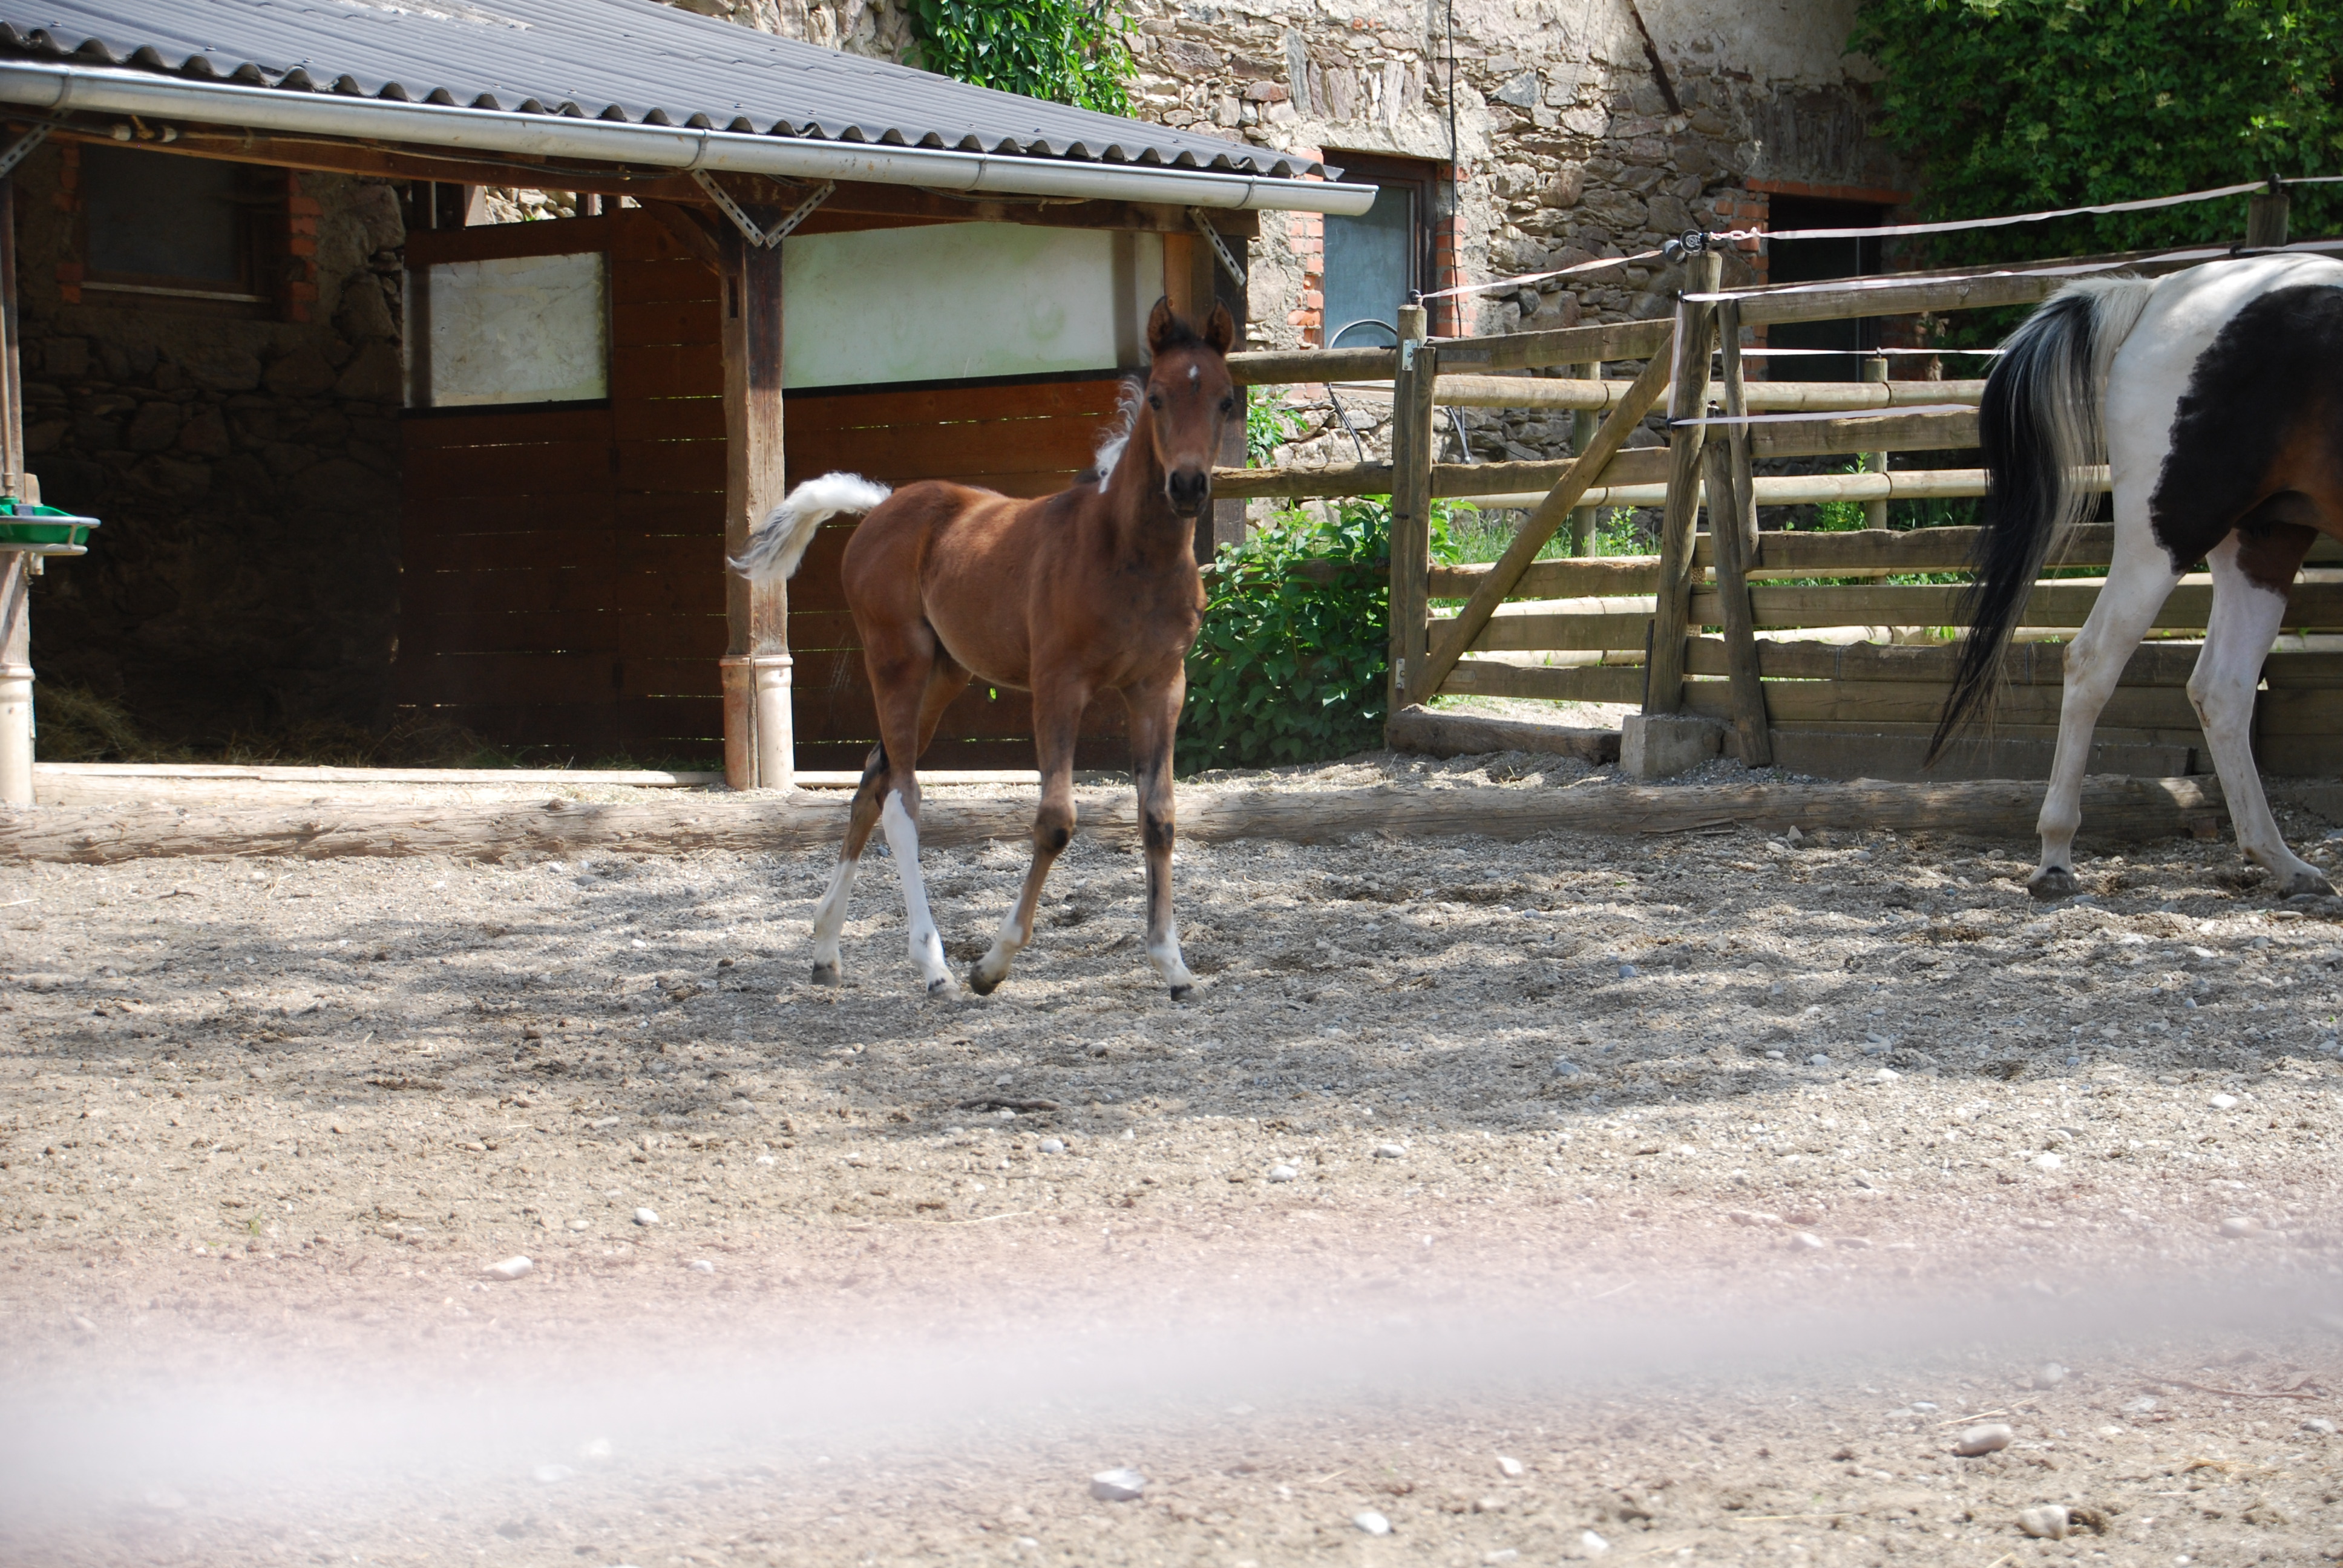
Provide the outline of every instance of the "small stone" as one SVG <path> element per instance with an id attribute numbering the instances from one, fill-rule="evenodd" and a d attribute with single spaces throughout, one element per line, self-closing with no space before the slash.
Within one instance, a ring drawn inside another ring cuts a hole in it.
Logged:
<path id="1" fill-rule="evenodd" d="M 1826 1248 L 1827 1243 L 1813 1232 L 1801 1231 L 1794 1233 L 1789 1243 L 1795 1251 L 1821 1251 Z"/>
<path id="2" fill-rule="evenodd" d="M 708 1260 L 693 1260 L 688 1265 L 690 1271 L 695 1272 L 711 1275 L 717 1271 L 714 1263 Z"/>
<path id="3" fill-rule="evenodd" d="M 2036 1156 L 2030 1162 L 2036 1168 L 2046 1171 L 2056 1171 L 2063 1166 L 2063 1157 L 2056 1153 L 2046 1151 Z"/>
<path id="4" fill-rule="evenodd" d="M 1279 1164 L 1272 1167 L 1268 1172 L 1268 1180 L 1272 1182 L 1289 1182 L 1298 1179 L 1299 1171 L 1295 1167 L 1288 1164 Z"/>
<path id="5" fill-rule="evenodd" d="M 525 1256 L 516 1256 L 488 1266 L 485 1271 L 497 1278 L 508 1281 L 518 1280 L 530 1272 L 534 1267 L 533 1261 Z"/>
<path id="6" fill-rule="evenodd" d="M 2235 1109 L 2240 1102 L 2237 1097 L 2225 1093 L 2220 1093 L 2211 1097 L 2208 1102 L 2211 1108 L 2217 1111 L 2225 1111 Z"/>
<path id="7" fill-rule="evenodd" d="M 1813 1067 L 1826 1067 L 1831 1064 L 1830 1058 L 1825 1053 L 1816 1053 L 1808 1057 L 1806 1064 Z"/>
<path id="8" fill-rule="evenodd" d="M 2069 1511 L 2064 1504 L 2047 1504 L 2024 1509 L 2018 1515 L 2019 1527 L 2026 1536 L 2040 1539 L 2063 1540 L 2068 1535 L 2071 1526 Z"/>
<path id="9" fill-rule="evenodd" d="M 2062 1384 L 2068 1375 L 2067 1369 L 2057 1362 L 2048 1362 L 2036 1369 L 2030 1376 L 2030 1386 L 2039 1390 L 2047 1390 Z"/>
<path id="10" fill-rule="evenodd" d="M 1623 980 L 1639 978 L 1641 973 L 1637 967 L 1631 963 L 1622 963 L 1617 970 L 1618 978 Z"/>
<path id="11" fill-rule="evenodd" d="M 1747 1226 L 1769 1226 L 1782 1223 L 1781 1215 L 1770 1212 L 1742 1210 L 1727 1210 L 1727 1217 L 1736 1224 Z"/>
<path id="12" fill-rule="evenodd" d="M 2218 1222 L 2218 1232 L 2222 1237 L 2231 1239 L 2248 1239 L 2261 1234 L 2264 1228 L 2259 1219 L 2249 1216 L 2231 1216 Z"/>
<path id="13" fill-rule="evenodd" d="M 1497 1459 L 1497 1464 L 1501 1473 L 1509 1479 L 1521 1479 L 1525 1473 L 1525 1466 L 1515 1458 L 1501 1455 Z"/>
<path id="14" fill-rule="evenodd" d="M 1782 1061 L 1785 1060 L 1785 1054 L 1782 1050 L 1773 1049 L 1764 1051 L 1765 1059 L 1775 1061 Z"/>
<path id="15" fill-rule="evenodd" d="M 557 1484 L 573 1477 L 577 1473 L 569 1466 L 555 1463 L 538 1465 L 532 1472 L 532 1478 L 540 1484 Z"/>
<path id="16" fill-rule="evenodd" d="M 1380 1159 L 1397 1160 L 1404 1157 L 1405 1150 L 1397 1143 L 1383 1143 L 1376 1146 L 1373 1151 L 1373 1157 Z"/>
<path id="17" fill-rule="evenodd" d="M 649 1227 L 660 1224 L 659 1216 L 649 1207 L 639 1207 L 633 1211 L 633 1222 L 639 1226 Z"/>
<path id="18" fill-rule="evenodd" d="M 1873 1075 L 1874 1081 L 1884 1084 L 1900 1080 L 1902 1074 L 1894 1069 L 1883 1066 L 1877 1069 Z"/>
<path id="19" fill-rule="evenodd" d="M 1589 1557 L 1599 1557 L 1610 1551 L 1610 1542 L 1592 1530 L 1582 1531 L 1579 1544 L 1582 1551 Z"/>
<path id="20" fill-rule="evenodd" d="M 1355 1527 L 1365 1533 L 1375 1536 L 1383 1536 L 1392 1534 L 1393 1527 L 1389 1519 L 1379 1512 L 1370 1510 L 1358 1513 L 1352 1521 Z"/>
<path id="21" fill-rule="evenodd" d="M 2013 1429 L 2006 1424 L 1995 1422 L 1977 1425 L 1966 1429 L 1960 1433 L 1953 1452 L 1959 1456 L 1974 1457 L 1997 1452 L 2008 1446 L 2015 1435 Z"/>
<path id="22" fill-rule="evenodd" d="M 2121 1412 L 2129 1415 L 2141 1415 L 2153 1412 L 2159 1407 L 2157 1398 L 2143 1395 L 2127 1402 L 2121 1406 Z"/>
<path id="23" fill-rule="evenodd" d="M 1134 1469 L 1120 1468 L 1099 1473 L 1091 1478 L 1089 1489 L 1092 1498 L 1109 1502 L 1131 1502 L 1140 1498 L 1147 1483 L 1146 1478 Z"/>
<path id="24" fill-rule="evenodd" d="M 2338 1430 L 2336 1422 L 2325 1417 L 2310 1417 L 2301 1422 L 2300 1430 L 2322 1436 L 2335 1435 Z"/>
<path id="25" fill-rule="evenodd" d="M 583 1232 L 590 1229 L 590 1222 L 582 1219 L 575 1219 L 568 1222 L 568 1229 L 574 1232 Z"/>
<path id="26" fill-rule="evenodd" d="M 1061 1139 L 1049 1138 L 1041 1141 L 1039 1146 L 1039 1152 L 1047 1155 L 1059 1155 L 1065 1153 L 1066 1146 Z"/>
<path id="27" fill-rule="evenodd" d="M 1554 1063 L 1553 1071 L 1556 1077 L 1573 1077 L 1580 1075 L 1583 1070 L 1566 1058 L 1557 1058 Z"/>

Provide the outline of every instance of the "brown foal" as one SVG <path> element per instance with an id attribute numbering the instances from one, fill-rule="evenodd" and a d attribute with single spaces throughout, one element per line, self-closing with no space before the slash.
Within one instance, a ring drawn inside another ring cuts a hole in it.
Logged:
<path id="1" fill-rule="evenodd" d="M 1210 500 L 1212 467 L 1238 402 L 1224 360 L 1234 337 L 1231 314 L 1217 305 L 1199 333 L 1160 300 L 1146 328 L 1151 363 L 1126 442 L 1103 477 L 1045 498 L 1024 501 L 945 481 L 920 482 L 892 494 L 848 474 L 801 484 L 758 528 L 737 568 L 755 577 L 790 575 L 820 522 L 841 511 L 867 510 L 845 552 L 841 573 L 877 703 L 880 735 L 856 792 L 840 862 L 814 918 L 813 980 L 840 980 L 840 940 L 857 862 L 874 826 L 882 827 L 903 887 L 912 960 L 931 994 L 953 989 L 918 865 L 919 786 L 914 769 L 946 707 L 972 679 L 1031 691 L 1042 797 L 1033 824 L 1033 859 L 1014 906 L 969 978 L 979 995 L 994 990 L 1031 937 L 1043 880 L 1076 827 L 1071 777 L 1081 716 L 1093 698 L 1111 689 L 1127 703 L 1147 868 L 1147 955 L 1176 1000 L 1194 984 L 1182 958 L 1172 900 L 1173 734 L 1185 695 L 1184 661 L 1198 632 L 1205 599 L 1193 547 L 1195 520 Z"/>

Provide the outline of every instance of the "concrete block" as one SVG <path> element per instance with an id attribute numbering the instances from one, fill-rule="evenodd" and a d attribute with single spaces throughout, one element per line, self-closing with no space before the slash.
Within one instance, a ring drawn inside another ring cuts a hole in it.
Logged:
<path id="1" fill-rule="evenodd" d="M 1620 769 L 1627 776 L 1641 779 L 1665 778 L 1687 771 L 1723 753 L 1727 730 L 1721 722 L 1694 715 L 1632 715 L 1622 720 Z"/>

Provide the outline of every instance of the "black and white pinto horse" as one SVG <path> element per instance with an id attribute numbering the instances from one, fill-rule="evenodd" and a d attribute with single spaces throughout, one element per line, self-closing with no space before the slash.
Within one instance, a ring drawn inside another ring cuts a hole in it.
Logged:
<path id="1" fill-rule="evenodd" d="M 2130 657 L 2184 571 L 2204 559 L 2214 581 L 2207 636 L 2187 688 L 2213 755 L 2240 848 L 2277 879 L 2282 896 L 2331 893 L 2327 879 L 2288 849 L 2273 818 L 2250 749 L 2256 689 L 2300 564 L 2319 533 L 2343 538 L 2343 262 L 2301 255 L 2219 261 L 2162 277 L 2077 281 L 2050 299 L 2013 335 L 1988 380 L 1980 416 L 1989 493 L 1965 648 L 1930 759 L 1995 698 L 2012 627 L 2058 537 L 2095 510 L 2097 498 L 2077 481 L 2103 448 L 2112 469 L 2115 535 L 2107 584 L 2066 655 L 2062 710 L 2053 772 L 2037 825 L 2042 852 L 2028 890 L 2046 901 L 2077 892 L 2072 853 L 2092 732 Z"/>

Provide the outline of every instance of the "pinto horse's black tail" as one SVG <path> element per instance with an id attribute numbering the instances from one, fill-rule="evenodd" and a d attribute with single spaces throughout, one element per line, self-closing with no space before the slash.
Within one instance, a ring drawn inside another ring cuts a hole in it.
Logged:
<path id="1" fill-rule="evenodd" d="M 2096 507 L 2097 492 L 2083 484 L 2085 467 L 2105 459 L 2101 399 L 2113 356 L 2146 308 L 2153 280 L 2128 278 L 2081 280 L 2066 286 L 2013 333 L 1988 377 L 1980 411 L 1980 437 L 1988 486 L 1970 587 L 1961 601 L 1961 618 L 1968 627 L 1952 686 L 1926 760 L 1932 765 L 1961 729 L 1990 709 L 2006 677 L 2002 658 L 2028 594 L 2055 548 Z"/>

